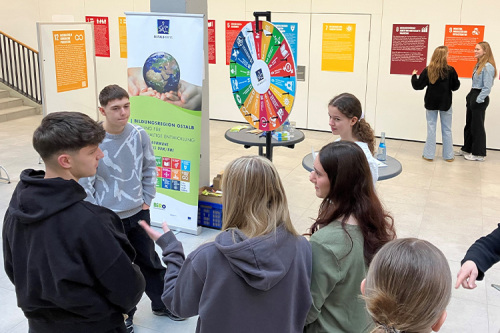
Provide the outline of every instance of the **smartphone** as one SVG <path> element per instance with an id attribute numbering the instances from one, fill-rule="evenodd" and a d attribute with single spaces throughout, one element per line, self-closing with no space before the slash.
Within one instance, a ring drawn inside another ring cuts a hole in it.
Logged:
<path id="1" fill-rule="evenodd" d="M 499 291 L 500 291 L 500 285 L 496 284 L 492 284 L 491 286 Z"/>

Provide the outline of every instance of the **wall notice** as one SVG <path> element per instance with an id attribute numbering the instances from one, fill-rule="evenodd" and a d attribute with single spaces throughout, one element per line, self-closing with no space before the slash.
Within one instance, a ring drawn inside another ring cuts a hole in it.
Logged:
<path id="1" fill-rule="evenodd" d="M 414 69 L 416 69 L 420 72 L 426 67 L 427 61 L 427 56 L 429 32 L 429 24 L 394 24 L 393 27 L 391 57 L 391 65 L 390 74 L 411 74 Z"/>
<path id="2" fill-rule="evenodd" d="M 53 31 L 55 68 L 57 89 L 57 93 L 73 90 L 87 88 L 88 84 L 87 67 L 85 40 L 85 30 L 67 30 L 65 31 Z"/>
<path id="3" fill-rule="evenodd" d="M 94 30 L 95 48 L 96 56 L 103 57 L 110 57 L 109 32 L 109 24 L 108 17 L 86 16 L 86 22 L 90 22 L 94 24 Z"/>
<path id="4" fill-rule="evenodd" d="M 208 63 L 211 64 L 216 64 L 216 54 L 215 33 L 215 20 L 208 20 Z"/>
<path id="5" fill-rule="evenodd" d="M 120 54 L 120 58 L 127 58 L 127 42 L 126 21 L 126 17 L 118 17 L 119 31 L 119 36 Z"/>
<path id="6" fill-rule="evenodd" d="M 230 60 L 232 48 L 235 40 L 244 25 L 245 26 L 249 21 L 226 21 L 226 65 L 230 65 Z"/>
<path id="7" fill-rule="evenodd" d="M 478 42 L 483 41 L 484 33 L 484 26 L 470 25 L 446 25 L 444 45 L 448 47 L 449 51 L 448 58 L 448 64 L 454 67 L 459 77 L 471 78 L 474 67 L 476 64 L 477 60 L 474 56 L 474 50 L 475 46 Z"/>
<path id="8" fill-rule="evenodd" d="M 355 39 L 356 24 L 350 23 L 323 23 L 322 48 L 322 57 L 321 70 L 326 71 L 354 72 Z"/>

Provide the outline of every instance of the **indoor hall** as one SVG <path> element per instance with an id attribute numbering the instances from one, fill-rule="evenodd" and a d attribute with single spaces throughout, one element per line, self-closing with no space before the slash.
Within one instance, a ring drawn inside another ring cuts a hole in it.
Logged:
<path id="1" fill-rule="evenodd" d="M 452 164 L 440 159 L 441 145 L 437 147 L 436 158 L 432 163 L 421 159 L 423 143 L 387 139 L 387 154 L 401 161 L 403 172 L 394 178 L 377 182 L 377 191 L 386 208 L 394 217 L 398 237 L 417 237 L 430 241 L 442 250 L 449 262 L 454 282 L 460 266 L 460 262 L 469 246 L 478 238 L 491 232 L 500 221 L 500 180 L 498 176 L 500 165 L 500 152 L 489 150 L 486 162 L 467 161 L 458 156 Z M 314 149 L 319 150 L 322 146 L 336 138 L 330 132 L 305 131 L 305 140 L 291 149 L 283 147 L 275 147 L 273 161 L 281 175 L 286 191 L 293 223 L 299 232 L 306 232 L 316 214 L 320 200 L 316 198 L 313 185 L 309 181 L 309 173 L 302 167 L 302 158 Z M 451 302 L 448 307 L 448 317 L 440 332 L 481 332 L 498 333 L 500 329 L 500 292 L 491 287 L 492 283 L 500 284 L 500 266 L 496 265 L 486 273 L 486 277 L 475 290 L 453 289 Z M 38 157 L 31 144 L 32 133 L 43 117 L 39 115 L 0 123 L 0 164 L 6 168 L 11 178 L 11 184 L 0 180 L 0 216 L 4 215 L 21 171 L 26 168 L 43 169 L 43 165 L 38 163 Z M 239 124 L 212 120 L 210 124 L 210 174 L 211 178 L 221 171 L 229 161 L 243 155 L 257 154 L 257 147 L 246 149 L 241 145 L 229 142 L 224 137 L 224 131 Z M 196 317 L 180 322 L 174 322 L 165 317 L 158 317 L 151 314 L 148 297 L 144 295 L 134 318 L 135 333 L 178 332 L 195 332 Z M 1 303 L 0 332 L 11 333 L 27 332 L 28 326 L 22 311 L 17 307 L 14 287 L 1 268 L 0 273 L 0 295 Z M 203 243 L 214 239 L 218 230 L 204 228 L 199 236 L 181 233 L 177 234 L 187 254 Z"/>

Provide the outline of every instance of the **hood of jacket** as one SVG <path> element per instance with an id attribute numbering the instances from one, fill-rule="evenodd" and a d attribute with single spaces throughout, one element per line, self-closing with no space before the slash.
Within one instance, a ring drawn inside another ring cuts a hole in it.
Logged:
<path id="1" fill-rule="evenodd" d="M 264 291 L 269 290 L 279 282 L 288 272 L 296 254 L 298 241 L 297 237 L 288 232 L 284 227 L 281 226 L 273 233 L 248 239 L 239 229 L 229 229 L 219 234 L 215 240 L 215 244 L 219 251 L 225 256 L 234 272 L 245 280 L 247 284 L 256 289 Z"/>
<path id="2" fill-rule="evenodd" d="M 43 220 L 64 209 L 86 198 L 86 193 L 82 187 L 74 180 L 65 180 L 61 178 L 52 178 L 44 179 L 45 172 L 28 169 L 21 173 L 20 180 L 11 199 L 8 210 L 12 217 L 21 223 L 28 224 L 37 222 Z"/>

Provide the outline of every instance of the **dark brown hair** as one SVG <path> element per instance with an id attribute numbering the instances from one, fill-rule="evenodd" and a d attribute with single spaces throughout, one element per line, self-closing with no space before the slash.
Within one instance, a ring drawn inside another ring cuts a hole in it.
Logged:
<path id="1" fill-rule="evenodd" d="M 358 98 L 353 95 L 349 93 L 343 93 L 336 96 L 330 101 L 328 105 L 336 108 L 345 116 L 350 119 L 356 116 L 358 120 L 352 128 L 353 135 L 358 141 L 367 143 L 368 147 L 373 155 L 375 152 L 375 138 L 373 130 L 369 124 L 365 119 L 361 119 L 362 113 L 362 107 L 360 102 Z"/>
<path id="2" fill-rule="evenodd" d="M 357 144 L 346 141 L 337 141 L 326 145 L 319 151 L 319 160 L 330 181 L 330 189 L 320 206 L 318 217 L 310 229 L 312 234 L 321 228 L 342 217 L 342 226 L 345 232 L 349 235 L 345 227 L 346 220 L 351 216 L 356 219 L 363 235 L 364 241 L 364 253 L 365 261 L 368 265 L 375 254 L 383 245 L 396 237 L 392 215 L 385 211 L 375 192 L 370 169 L 365 154 Z"/>
<path id="3" fill-rule="evenodd" d="M 102 126 L 85 114 L 78 112 L 53 112 L 44 117 L 40 125 L 35 131 L 33 135 L 33 146 L 44 161 L 56 154 L 60 152 L 70 152 L 77 151 L 85 147 L 93 145 L 99 145 L 105 137 L 105 131 Z"/>
<path id="4" fill-rule="evenodd" d="M 116 99 L 120 100 L 124 98 L 129 98 L 129 95 L 126 90 L 121 87 L 117 85 L 109 85 L 104 88 L 101 91 L 99 95 L 99 100 L 101 107 L 105 107 L 109 102 L 114 100 Z"/>

